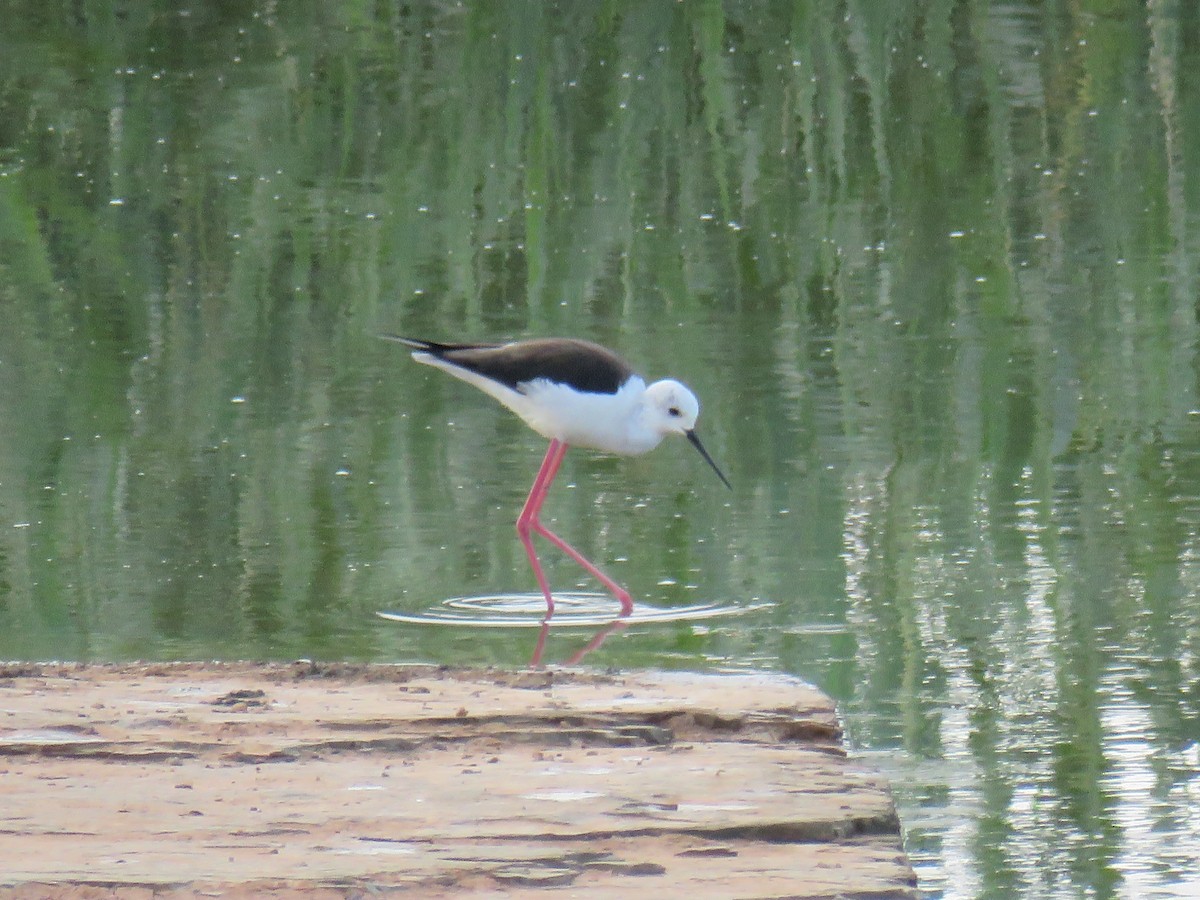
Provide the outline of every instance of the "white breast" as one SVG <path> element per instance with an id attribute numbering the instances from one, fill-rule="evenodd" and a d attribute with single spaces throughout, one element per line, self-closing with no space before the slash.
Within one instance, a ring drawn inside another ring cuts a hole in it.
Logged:
<path id="1" fill-rule="evenodd" d="M 579 393 L 563 385 L 545 381 L 535 381 L 524 385 L 523 403 L 507 404 L 538 433 L 549 439 L 558 439 L 570 445 L 625 455 L 639 455 L 657 447 L 663 436 L 649 431 L 643 426 L 644 381 L 635 375 L 615 394 Z"/>

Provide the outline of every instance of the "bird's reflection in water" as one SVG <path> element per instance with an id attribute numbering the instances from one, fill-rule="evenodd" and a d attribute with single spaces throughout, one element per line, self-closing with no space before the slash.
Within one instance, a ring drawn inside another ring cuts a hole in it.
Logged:
<path id="1" fill-rule="evenodd" d="M 625 630 L 631 622 L 627 619 L 617 619 L 600 627 L 588 642 L 568 658 L 562 664 L 568 666 L 578 665 L 587 655 L 601 647 L 608 638 L 614 634 Z M 542 623 L 535 646 L 534 652 L 529 664 L 529 668 L 539 668 L 544 664 L 543 659 L 551 626 L 551 622 L 547 620 Z"/>

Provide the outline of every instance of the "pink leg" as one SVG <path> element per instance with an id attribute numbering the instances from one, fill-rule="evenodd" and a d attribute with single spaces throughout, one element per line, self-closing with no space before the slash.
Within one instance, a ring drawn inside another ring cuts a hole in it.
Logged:
<path id="1" fill-rule="evenodd" d="M 540 523 L 539 514 L 543 503 L 567 450 L 567 444 L 556 439 L 551 441 L 524 507 L 516 523 L 517 530 L 529 558 L 537 580 L 547 603 L 547 621 L 554 613 L 554 603 L 547 581 L 533 546 L 531 531 L 540 534 L 564 552 L 609 589 L 621 604 L 621 616 L 627 616 L 632 612 L 633 604 L 629 593 L 600 570 L 566 542 Z"/>
<path id="2" fill-rule="evenodd" d="M 550 483 L 555 476 L 568 445 L 552 439 L 523 508 L 517 520 L 516 526 L 520 539 L 524 546 L 539 586 L 543 593 L 547 606 L 547 620 L 553 615 L 554 605 L 548 583 L 537 556 L 533 544 L 531 534 L 532 525 L 536 520 Z"/>

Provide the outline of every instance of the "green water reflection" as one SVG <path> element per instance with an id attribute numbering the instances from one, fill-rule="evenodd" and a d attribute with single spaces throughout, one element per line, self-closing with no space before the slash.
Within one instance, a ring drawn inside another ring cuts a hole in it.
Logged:
<path id="1" fill-rule="evenodd" d="M 562 533 L 652 604 L 773 601 L 772 609 L 744 619 L 635 628 L 609 638 L 586 662 L 625 667 L 771 667 L 803 675 L 839 698 L 854 745 L 892 776 L 924 890 L 942 897 L 1190 897 L 1200 865 L 1200 402 L 1197 396 L 1200 9 L 1172 0 L 984 4 L 948 0 L 697 3 L 115 4 L 0 3 L 0 658 L 317 658 L 523 665 L 531 650 L 529 632 L 405 628 L 373 617 L 380 607 L 420 613 L 454 596 L 534 589 L 512 525 L 544 447 L 505 410 L 373 337 L 380 329 L 433 337 L 583 336 L 615 346 L 651 377 L 678 376 L 702 398 L 701 433 L 737 488 L 731 495 L 682 441 L 635 461 L 570 454 L 546 510 Z M 547 657 L 566 660 L 588 636 L 551 634 Z M 580 585 L 576 568 L 545 554 L 553 584 Z"/>

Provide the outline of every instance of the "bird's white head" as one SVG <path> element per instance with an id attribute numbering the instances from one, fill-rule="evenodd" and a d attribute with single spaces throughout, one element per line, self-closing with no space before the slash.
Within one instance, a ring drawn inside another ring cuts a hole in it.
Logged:
<path id="1" fill-rule="evenodd" d="M 682 383 L 668 379 L 655 382 L 647 387 L 644 395 L 645 411 L 644 426 L 658 435 L 681 434 L 697 449 L 727 487 L 733 487 L 703 446 L 695 430 L 695 426 L 699 413 L 699 402 L 693 393 Z"/>
<path id="2" fill-rule="evenodd" d="M 647 387 L 645 393 L 646 426 L 661 435 L 674 434 L 685 434 L 694 428 L 699 414 L 699 402 L 693 393 L 684 385 L 677 381 L 668 379 L 655 382 Z"/>

